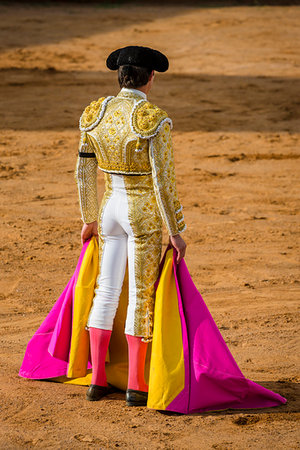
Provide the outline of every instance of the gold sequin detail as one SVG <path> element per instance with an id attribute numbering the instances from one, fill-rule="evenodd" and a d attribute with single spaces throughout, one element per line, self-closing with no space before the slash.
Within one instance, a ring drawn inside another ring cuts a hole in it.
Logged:
<path id="1" fill-rule="evenodd" d="M 102 104 L 105 99 L 105 97 L 101 97 L 96 101 L 92 101 L 89 106 L 86 107 L 80 119 L 80 126 L 83 128 L 88 128 L 92 126 L 97 120 Z"/>
<path id="2" fill-rule="evenodd" d="M 104 172 L 120 174 L 143 175 L 152 173 L 154 181 L 154 188 L 159 209 L 166 225 L 170 236 L 182 232 L 185 228 L 181 206 L 177 195 L 172 145 L 171 140 L 169 119 L 164 111 L 148 102 L 140 99 L 138 96 L 129 94 L 124 96 L 119 94 L 116 98 L 99 99 L 98 102 L 93 102 L 85 111 L 82 117 L 90 113 L 90 108 L 94 108 L 95 113 L 94 117 L 104 114 L 101 121 L 91 130 L 84 134 L 85 138 L 82 142 L 95 152 L 99 166 Z M 86 175 L 92 197 L 90 202 L 83 199 L 81 203 L 83 220 L 90 220 L 96 213 L 95 191 L 93 178 L 95 161 L 87 161 L 86 166 Z M 144 136 L 154 134 L 152 138 L 138 137 L 135 133 L 142 132 Z M 87 212 L 87 202 L 91 203 L 92 215 Z M 84 197 L 84 188 L 79 186 L 81 192 L 80 197 Z M 105 108 L 100 111 L 100 107 L 105 104 Z M 130 125 L 130 121 L 132 121 L 133 131 Z"/>
<path id="3" fill-rule="evenodd" d="M 161 255 L 162 225 L 162 221 L 153 188 L 152 176 L 124 176 L 124 180 L 126 189 L 129 209 L 128 217 L 135 237 L 135 261 L 136 305 L 134 327 L 135 336 L 143 336 L 145 341 L 151 340 L 153 328 L 153 318 L 155 294 L 155 283 L 158 277 L 159 265 Z"/>
<path id="4" fill-rule="evenodd" d="M 133 113 L 132 118 L 132 126 L 134 131 L 139 135 L 145 137 L 149 137 L 154 136 L 158 129 L 162 121 L 168 117 L 167 113 L 163 110 L 147 101 L 140 101 L 136 106 Z"/>
<path id="5" fill-rule="evenodd" d="M 170 235 L 175 235 L 185 230 L 185 226 L 181 205 L 178 199 L 176 184 L 173 149 L 171 139 L 170 125 L 166 122 L 159 132 L 151 141 L 151 147 L 150 156 L 152 168 L 154 188 L 159 208 L 164 221 Z"/>
<path id="6" fill-rule="evenodd" d="M 97 220 L 98 214 L 97 178 L 97 162 L 96 158 L 83 158 L 78 156 L 75 173 L 75 178 L 77 183 L 82 220 L 85 223 L 90 223 Z M 95 153 L 85 132 L 82 132 L 79 144 L 79 148 L 80 152 Z"/>
<path id="7" fill-rule="evenodd" d="M 120 97 L 116 97 L 108 102 L 103 118 L 94 129 L 89 131 L 88 134 L 93 143 L 98 162 L 99 168 L 107 172 L 123 174 L 151 174 L 151 168 L 149 158 L 149 141 L 146 139 L 138 139 L 130 127 L 131 114 L 134 106 L 135 98 L 128 97 L 124 98 Z"/>

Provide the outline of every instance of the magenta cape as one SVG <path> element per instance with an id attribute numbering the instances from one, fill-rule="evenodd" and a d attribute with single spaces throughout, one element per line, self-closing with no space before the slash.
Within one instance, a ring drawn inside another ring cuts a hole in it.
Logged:
<path id="1" fill-rule="evenodd" d="M 160 410 L 172 411 L 184 414 L 216 410 L 272 407 L 287 403 L 285 398 L 244 377 L 227 346 L 199 292 L 194 285 L 184 261 L 176 265 L 172 250 L 168 250 L 163 258 L 157 289 L 152 349 L 149 358 L 149 392 L 148 407 Z M 76 334 L 74 319 L 77 307 L 74 303 L 75 291 L 83 266 L 83 260 L 90 242 L 83 246 L 75 272 L 61 295 L 42 324 L 28 344 L 19 375 L 26 378 L 37 379 L 45 379 L 70 376 L 70 362 L 72 333 Z M 85 384 L 90 383 L 88 357 L 87 336 L 84 334 L 85 343 L 75 354 L 75 370 L 71 371 L 70 383 Z M 126 356 L 114 356 L 112 346 L 110 357 L 111 370 L 108 375 L 108 381 L 115 385 L 124 389 L 124 381 L 119 383 L 119 379 L 126 377 Z M 123 331 L 113 339 L 115 348 L 120 348 Z M 85 269 L 91 265 L 93 253 L 97 251 L 96 246 L 89 258 L 85 260 Z M 80 368 L 76 361 L 81 360 Z M 116 340 L 120 338 L 120 346 Z M 116 364 L 117 357 L 121 360 Z"/>
<path id="2" fill-rule="evenodd" d="M 76 284 L 83 259 L 89 243 L 87 241 L 83 246 L 81 252 L 75 271 L 62 293 L 43 322 L 29 342 L 25 354 L 19 374 L 22 377 L 33 379 L 45 379 L 54 378 L 67 375 L 69 355 L 71 340 L 73 312 L 73 302 Z"/>

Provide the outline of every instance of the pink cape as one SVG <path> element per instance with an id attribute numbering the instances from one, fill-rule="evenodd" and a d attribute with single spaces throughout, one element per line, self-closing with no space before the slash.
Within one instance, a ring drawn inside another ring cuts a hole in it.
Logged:
<path id="1" fill-rule="evenodd" d="M 156 408 L 185 414 L 216 410 L 272 407 L 287 403 L 285 398 L 244 377 L 228 348 L 209 311 L 193 282 L 184 261 L 176 265 L 174 251 L 173 256 L 172 273 L 173 281 L 175 280 L 181 328 L 182 361 L 184 374 L 184 385 L 181 391 L 175 395 L 170 394 L 171 401 L 167 404 Z M 29 342 L 25 354 L 19 375 L 26 378 L 37 379 L 48 379 L 67 375 L 72 325 L 72 313 L 74 292 L 84 255 L 89 243 L 83 245 L 75 272 L 61 295 L 40 327 Z M 165 353 L 168 359 L 162 338 L 158 345 L 160 355 L 163 359 Z M 149 396 L 151 391 L 155 391 L 156 386 L 151 385 L 149 389 Z M 161 272 L 166 262 L 166 252 L 161 267 Z M 166 367 L 164 371 L 170 370 L 170 377 L 173 369 Z M 164 316 L 164 322 L 172 319 Z M 87 369 L 91 367 L 89 363 Z"/>
<path id="2" fill-rule="evenodd" d="M 285 398 L 244 377 L 225 342 L 204 301 L 194 284 L 192 280 L 184 260 L 176 266 L 174 253 L 174 261 L 173 265 L 179 301 L 179 307 L 182 329 L 185 369 L 185 388 L 166 409 L 183 413 L 194 413 L 215 410 L 249 408 L 261 408 L 278 406 L 287 402 Z"/>
<path id="3" fill-rule="evenodd" d="M 83 245 L 75 271 L 62 293 L 41 325 L 28 343 L 24 358 L 19 372 L 19 376 L 32 379 L 45 379 L 54 378 L 67 375 L 68 369 L 68 362 L 71 339 L 73 301 L 76 284 L 84 255 L 89 243 L 89 241 Z"/>

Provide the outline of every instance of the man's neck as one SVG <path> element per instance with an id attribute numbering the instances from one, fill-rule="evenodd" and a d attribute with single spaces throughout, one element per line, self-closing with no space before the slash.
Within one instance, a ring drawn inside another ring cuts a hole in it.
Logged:
<path id="1" fill-rule="evenodd" d="M 143 86 L 142 86 L 137 89 L 147 95 L 149 93 L 149 89 L 147 89 L 147 85 Z"/>

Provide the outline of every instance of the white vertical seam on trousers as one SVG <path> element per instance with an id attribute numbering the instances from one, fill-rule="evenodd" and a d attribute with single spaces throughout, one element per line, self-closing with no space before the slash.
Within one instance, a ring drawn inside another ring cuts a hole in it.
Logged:
<path id="1" fill-rule="evenodd" d="M 123 175 L 120 175 L 122 180 L 124 191 L 126 195 L 127 209 L 127 217 L 128 223 L 132 233 L 133 242 L 133 246 L 129 247 L 133 249 L 132 251 L 133 255 L 128 253 L 128 269 L 129 267 L 129 261 L 131 261 L 133 270 L 133 275 L 129 281 L 129 293 L 131 289 L 132 290 L 134 291 L 134 300 L 135 298 L 134 307 L 133 321 L 132 325 L 130 320 L 129 323 L 133 327 L 132 331 L 127 329 L 128 323 L 127 321 L 128 317 L 128 312 L 127 314 L 125 332 L 130 331 L 134 334 L 135 314 L 137 302 L 136 299 L 136 295 L 135 262 L 135 245 L 134 234 L 129 218 L 129 208 L 128 195 L 126 189 L 126 187 Z M 132 302 L 129 302 L 129 298 L 128 300 L 128 308 L 130 303 L 131 308 L 132 306 Z M 127 241 L 127 245 L 128 247 L 128 243 Z"/>
<path id="2" fill-rule="evenodd" d="M 102 210 L 100 218 L 100 226 L 97 228 L 101 230 L 102 230 L 102 225 L 104 213 L 109 201 L 111 198 L 113 194 L 113 186 L 112 177 L 110 174 L 111 182 L 111 189 L 112 193 L 111 194 L 108 198 Z M 102 267 L 103 258 L 105 247 L 106 242 L 104 238 L 103 240 L 103 244 L 101 258 L 101 262 L 99 262 L 100 271 L 99 272 L 97 279 L 97 285 L 98 283 L 98 279 L 100 280 L 101 273 Z M 88 318 L 87 324 L 87 328 L 90 326 L 89 323 L 92 310 L 94 305 L 93 304 Z"/>

